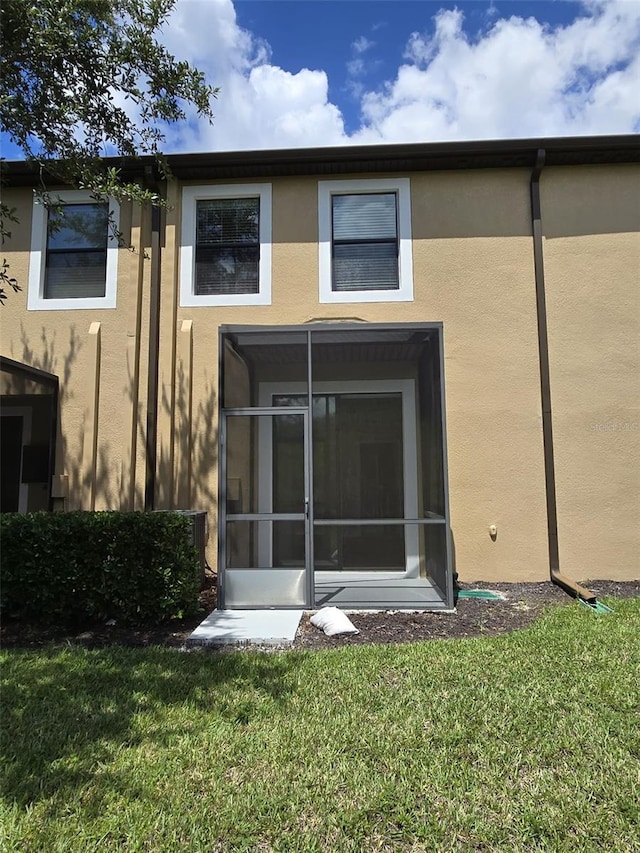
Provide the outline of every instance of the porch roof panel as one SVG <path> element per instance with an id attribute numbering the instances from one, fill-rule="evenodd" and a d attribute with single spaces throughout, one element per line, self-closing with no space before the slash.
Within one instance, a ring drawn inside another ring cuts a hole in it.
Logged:
<path id="1" fill-rule="evenodd" d="M 374 328 L 368 324 L 329 324 L 317 323 L 287 331 L 276 328 L 246 328 L 222 327 L 221 332 L 230 336 L 246 358 L 255 364 L 284 364 L 299 363 L 306 360 L 306 331 L 312 332 L 313 359 L 316 363 L 382 362 L 396 361 L 410 362 L 418 359 L 422 351 L 422 346 L 434 333 L 434 327 L 409 325 L 405 326 Z M 305 335 L 305 340 L 301 341 L 301 332 Z"/>

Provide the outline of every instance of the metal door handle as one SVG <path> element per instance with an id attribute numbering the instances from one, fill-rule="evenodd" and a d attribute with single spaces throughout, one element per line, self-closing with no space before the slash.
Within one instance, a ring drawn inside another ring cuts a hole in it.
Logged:
<path id="1" fill-rule="evenodd" d="M 304 509 L 305 519 L 309 520 L 309 499 L 305 497 L 304 505 Z"/>

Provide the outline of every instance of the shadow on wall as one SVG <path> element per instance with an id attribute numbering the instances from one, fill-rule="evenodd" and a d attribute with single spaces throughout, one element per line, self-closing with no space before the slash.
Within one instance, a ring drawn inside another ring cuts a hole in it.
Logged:
<path id="1" fill-rule="evenodd" d="M 179 363 L 176 370 L 173 399 L 163 386 L 160 405 L 163 421 L 172 423 L 171 437 L 161 436 L 158 456 L 156 490 L 156 500 L 158 508 L 203 509 L 211 513 L 216 507 L 217 495 L 218 432 L 217 427 L 217 395 L 211 382 L 206 379 L 203 392 L 194 406 L 192 382 L 183 365 Z M 144 426 L 139 424 L 140 441 L 144 441 Z M 210 523 L 215 520 L 210 516 Z"/>
<path id="2" fill-rule="evenodd" d="M 80 508 L 81 497 L 90 486 L 90 471 L 83 475 L 82 458 L 84 443 L 84 418 L 81 418 L 76 435 L 73 439 L 63 428 L 61 417 L 62 410 L 73 405 L 74 395 L 70 389 L 71 385 L 70 380 L 82 346 L 82 341 L 73 324 L 70 329 L 68 346 L 64 347 L 64 353 L 59 356 L 57 342 L 57 333 L 49 331 L 43 326 L 40 335 L 40 345 L 37 352 L 29 340 L 23 325 L 21 324 L 20 339 L 21 353 L 15 353 L 12 345 L 11 349 L 12 357 L 25 364 L 58 376 L 59 380 L 59 392 L 57 418 L 57 430 L 55 472 L 67 474 L 69 481 L 69 493 L 74 497 L 67 508 L 74 509 Z"/>
<path id="3" fill-rule="evenodd" d="M 549 169 L 543 171 L 541 181 L 541 194 L 544 236 L 548 239 L 611 234 L 636 234 L 640 226 L 640 181 L 637 168 L 631 165 L 621 165 L 607 169 L 590 166 L 567 170 Z"/>
<path id="4" fill-rule="evenodd" d="M 138 391 L 138 372 L 129 361 L 121 367 L 127 378 L 121 394 L 129 401 L 132 420 L 130 432 L 132 441 L 115 448 L 100 435 L 102 425 L 116 414 L 105 410 L 104 399 L 99 400 L 98 430 L 94 461 L 88 439 L 91 388 L 80 396 L 76 387 L 84 342 L 76 327 L 71 325 L 67 345 L 61 345 L 59 333 L 42 327 L 38 343 L 29 339 L 23 325 L 20 334 L 20 349 L 11 347 L 11 356 L 23 363 L 60 377 L 55 472 L 68 476 L 68 498 L 64 503 L 64 509 L 88 509 L 92 492 L 96 509 L 143 509 L 145 488 L 146 408 L 140 401 L 145 396 Z M 172 425 L 170 435 L 161 434 L 157 461 L 156 504 L 158 508 L 205 509 L 210 513 L 210 525 L 216 521 L 211 514 L 215 509 L 217 497 L 217 429 L 216 420 L 217 396 L 212 383 L 206 381 L 202 397 L 194 404 L 190 379 L 181 365 L 177 370 L 174 397 L 163 388 L 158 422 Z"/>
<path id="5" fill-rule="evenodd" d="M 74 324 L 70 327 L 68 344 L 62 348 L 58 347 L 58 333 L 42 327 L 40 335 L 40 344 L 37 350 L 30 341 L 21 323 L 21 353 L 20 360 L 24 363 L 56 375 L 59 379 L 59 402 L 57 416 L 57 429 L 55 473 L 66 475 L 68 479 L 68 497 L 64 500 L 54 501 L 55 508 L 73 510 L 90 508 L 92 496 L 96 509 L 121 509 L 119 482 L 114 482 L 113 471 L 117 462 L 109 444 L 100 440 L 99 422 L 95 458 L 92 460 L 92 448 L 88 447 L 87 432 L 89 409 L 88 397 L 94 388 L 88 389 L 86 398 L 80 399 L 73 389 L 80 365 L 79 361 L 84 343 Z M 102 411 L 102 419 L 107 415 Z"/>

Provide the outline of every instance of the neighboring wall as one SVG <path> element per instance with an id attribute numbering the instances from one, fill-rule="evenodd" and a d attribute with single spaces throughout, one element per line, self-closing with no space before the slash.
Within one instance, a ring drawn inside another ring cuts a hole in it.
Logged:
<path id="1" fill-rule="evenodd" d="M 119 249 L 117 309 L 26 311 L 33 194 L 30 189 L 5 189 L 2 200 L 11 207 L 16 206 L 19 224 L 11 224 L 12 237 L 9 251 L 10 271 L 23 289 L 18 293 L 10 292 L 0 312 L 1 353 L 13 359 L 57 375 L 60 381 L 60 414 L 55 471 L 60 478 L 62 497 L 55 502 L 59 509 L 88 509 L 133 508 L 140 505 L 144 491 L 144 432 L 145 426 L 146 352 L 148 333 L 148 259 L 144 258 L 145 246 L 142 242 L 141 211 L 124 208 L 121 212 L 120 226 L 124 241 L 132 247 Z"/>
<path id="2" fill-rule="evenodd" d="M 590 167 L 545 170 L 541 182 L 552 398 L 558 506 L 559 545 L 562 570 L 575 577 L 596 578 L 640 578 L 640 168 L 632 166 Z"/>

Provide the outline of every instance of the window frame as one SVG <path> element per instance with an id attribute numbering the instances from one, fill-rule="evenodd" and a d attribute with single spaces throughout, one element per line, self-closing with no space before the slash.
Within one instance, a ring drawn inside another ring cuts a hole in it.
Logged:
<path id="1" fill-rule="evenodd" d="M 117 233 L 120 223 L 120 205 L 112 196 L 107 199 L 110 224 L 107 229 L 106 269 L 105 276 L 105 295 L 98 297 L 69 297 L 45 298 L 44 289 L 48 248 L 48 207 L 41 198 L 34 197 L 32 223 L 27 302 L 27 310 L 61 310 L 112 309 L 116 307 L 117 293 L 118 244 Z M 70 191 L 52 191 L 51 196 L 63 205 L 103 203 L 95 199 L 89 191 L 79 190 Z"/>
<path id="2" fill-rule="evenodd" d="M 410 186 L 410 178 L 384 178 L 323 181 L 318 181 L 319 279 L 319 303 L 348 303 L 413 301 L 413 277 Z M 391 192 L 396 194 L 396 211 L 398 254 L 398 288 L 390 289 L 335 291 L 333 287 L 333 232 L 332 197 L 336 195 L 359 195 Z"/>
<path id="3" fill-rule="evenodd" d="M 200 185 L 182 187 L 182 212 L 180 254 L 180 307 L 271 305 L 271 288 L 272 230 L 271 225 L 272 185 L 260 184 Z M 197 202 L 202 200 L 252 198 L 259 197 L 259 249 L 258 272 L 258 292 L 247 294 L 215 294 L 199 295 L 194 292 L 195 278 Z"/>

